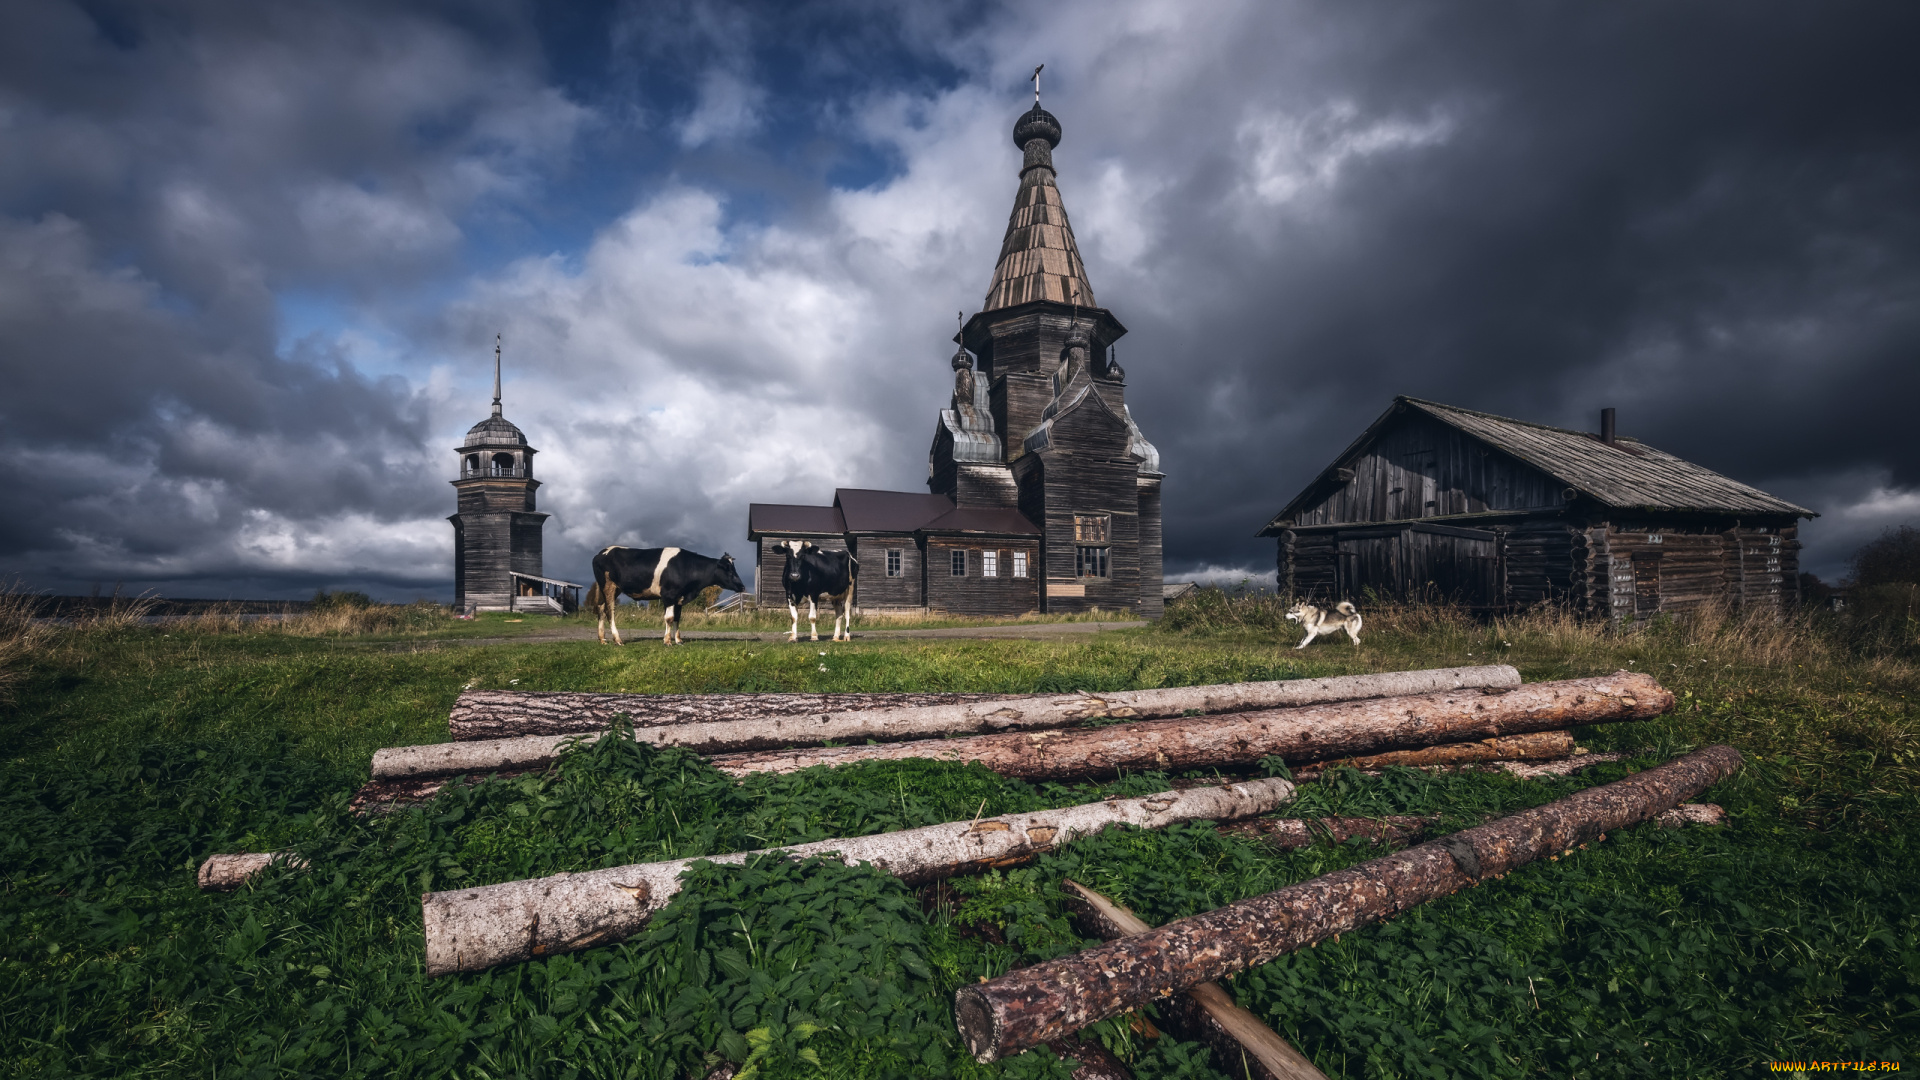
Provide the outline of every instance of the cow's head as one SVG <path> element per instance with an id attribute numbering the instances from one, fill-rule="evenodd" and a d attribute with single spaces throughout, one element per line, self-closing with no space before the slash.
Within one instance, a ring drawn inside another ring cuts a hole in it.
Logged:
<path id="1" fill-rule="evenodd" d="M 744 592 L 744 585 L 738 574 L 731 554 L 723 554 L 718 561 L 718 568 L 719 583 L 723 588 L 733 592 Z"/>
<path id="2" fill-rule="evenodd" d="M 799 582 L 802 577 L 802 565 L 799 558 L 818 549 L 812 542 L 801 540 L 787 540 L 781 542 L 781 546 L 787 550 L 788 556 L 784 574 L 789 581 Z"/>

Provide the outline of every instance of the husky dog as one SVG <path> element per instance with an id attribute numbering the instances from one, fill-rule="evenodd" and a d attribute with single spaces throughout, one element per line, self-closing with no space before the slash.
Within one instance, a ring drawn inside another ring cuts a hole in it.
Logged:
<path id="1" fill-rule="evenodd" d="M 1323 634 L 1328 635 L 1343 629 L 1356 647 L 1360 644 L 1359 633 L 1363 620 L 1352 603 L 1343 600 L 1330 611 L 1304 602 L 1294 604 L 1285 615 L 1286 620 L 1300 623 L 1306 631 L 1306 637 L 1295 647 L 1302 650 L 1316 637 Z"/>

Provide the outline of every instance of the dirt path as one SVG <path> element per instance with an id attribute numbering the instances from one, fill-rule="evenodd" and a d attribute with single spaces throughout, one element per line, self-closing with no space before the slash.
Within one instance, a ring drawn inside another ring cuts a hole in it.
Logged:
<path id="1" fill-rule="evenodd" d="M 853 631 L 854 640 L 906 638 L 1037 638 L 1092 634 L 1108 630 L 1139 628 L 1149 625 L 1146 621 L 1108 621 L 1101 622 L 1034 623 L 998 626 L 857 630 Z M 443 645 L 486 645 L 594 640 L 597 632 L 592 627 L 567 627 L 510 637 L 495 637 L 439 641 Z M 684 631 L 682 640 L 739 640 L 785 642 L 785 631 L 750 632 L 737 631 Z M 658 643 L 658 638 L 636 628 L 623 628 L 622 635 L 628 644 Z"/>

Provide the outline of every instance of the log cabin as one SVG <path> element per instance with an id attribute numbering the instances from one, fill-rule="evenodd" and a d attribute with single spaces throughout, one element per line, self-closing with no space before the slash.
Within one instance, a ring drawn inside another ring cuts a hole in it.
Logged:
<path id="1" fill-rule="evenodd" d="M 1257 533 L 1277 540 L 1278 591 L 1307 600 L 1452 601 L 1486 613 L 1550 603 L 1621 624 L 1716 605 L 1781 612 L 1798 603 L 1798 521 L 1815 513 L 1616 432 L 1614 409 L 1603 410 L 1598 433 L 1562 429 L 1402 396 Z"/>

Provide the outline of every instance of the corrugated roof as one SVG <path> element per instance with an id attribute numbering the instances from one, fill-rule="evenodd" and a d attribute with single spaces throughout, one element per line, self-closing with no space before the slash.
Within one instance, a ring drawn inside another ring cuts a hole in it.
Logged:
<path id="1" fill-rule="evenodd" d="M 957 532 L 999 535 L 1039 535 L 1041 531 L 1016 510 L 993 508 L 957 508 L 921 526 L 921 530 L 929 532 Z"/>
<path id="2" fill-rule="evenodd" d="M 1552 427 L 1403 396 L 1396 400 L 1491 444 L 1603 504 L 1616 508 L 1817 516 L 1813 512 L 1631 438 L 1618 438 L 1616 446 L 1603 443 L 1595 434 Z"/>
<path id="3" fill-rule="evenodd" d="M 764 534 L 784 534 L 840 535 L 847 531 L 840 512 L 837 507 L 779 504 L 749 504 L 749 539 L 757 539 Z"/>
<path id="4" fill-rule="evenodd" d="M 884 491 L 868 489 L 837 489 L 834 501 L 843 516 L 847 531 L 859 533 L 884 532 L 912 533 L 932 520 L 953 510 L 954 504 L 948 496 L 926 493 Z"/>

